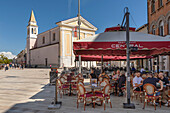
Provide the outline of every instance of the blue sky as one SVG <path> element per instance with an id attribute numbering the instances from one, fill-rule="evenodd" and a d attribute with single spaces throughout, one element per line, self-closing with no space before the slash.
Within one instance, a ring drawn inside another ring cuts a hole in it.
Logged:
<path id="1" fill-rule="evenodd" d="M 26 47 L 26 27 L 27 27 L 31 11 L 33 9 L 39 28 L 39 33 L 50 29 L 54 27 L 56 27 L 55 22 L 56 22 L 67 19 L 78 16 L 77 15 L 78 9 L 78 0 L 0 0 L 0 52 L 5 51 L 5 52 L 9 51 L 16 55 L 23 49 Z M 99 29 L 96 33 L 100 33 L 104 31 L 106 27 L 111 27 L 121 23 L 123 18 L 124 13 L 123 11 L 124 7 L 129 7 L 129 10 L 131 14 L 130 19 L 130 25 L 133 27 L 139 27 L 146 23 L 147 23 L 147 1 L 145 0 L 81 0 L 81 15 L 87 20 Z M 131 17 L 132 16 L 135 22 L 135 24 L 133 21 Z"/>

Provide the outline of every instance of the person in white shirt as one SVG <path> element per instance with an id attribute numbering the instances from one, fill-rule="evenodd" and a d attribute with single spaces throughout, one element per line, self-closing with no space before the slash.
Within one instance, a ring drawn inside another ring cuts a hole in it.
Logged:
<path id="1" fill-rule="evenodd" d="M 140 69 L 141 74 L 142 73 L 146 70 L 142 67 L 141 69 Z"/>
<path id="2" fill-rule="evenodd" d="M 117 74 L 116 74 L 111 78 L 114 79 L 118 80 L 120 76 L 120 70 L 117 70 Z"/>
<path id="3" fill-rule="evenodd" d="M 143 84 L 143 80 L 141 76 L 140 78 L 140 72 L 138 71 L 134 74 L 136 75 L 133 79 L 133 84 L 134 90 L 138 91 L 142 91 L 143 90 L 142 86 Z"/>

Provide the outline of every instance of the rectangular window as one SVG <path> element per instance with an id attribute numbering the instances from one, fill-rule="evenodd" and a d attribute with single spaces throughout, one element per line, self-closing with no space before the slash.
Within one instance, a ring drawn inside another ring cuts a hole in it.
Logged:
<path id="1" fill-rule="evenodd" d="M 45 37 L 43 37 L 42 42 L 42 44 L 45 44 Z"/>
<path id="2" fill-rule="evenodd" d="M 151 5 L 151 12 L 155 12 L 155 0 L 152 0 Z"/>
<path id="3" fill-rule="evenodd" d="M 163 26 L 160 26 L 159 29 L 159 35 L 162 36 L 163 36 Z"/>
<path id="4" fill-rule="evenodd" d="M 155 33 L 155 29 L 153 29 L 152 32 L 153 35 L 157 34 Z"/>
<path id="5" fill-rule="evenodd" d="M 53 33 L 53 41 L 55 41 L 55 33 Z"/>
<path id="6" fill-rule="evenodd" d="M 163 6 L 163 4 L 162 0 L 159 0 L 158 5 L 159 3 L 159 7 Z"/>

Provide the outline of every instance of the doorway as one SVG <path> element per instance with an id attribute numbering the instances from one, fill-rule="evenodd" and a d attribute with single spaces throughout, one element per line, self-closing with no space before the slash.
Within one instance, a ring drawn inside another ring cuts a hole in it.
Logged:
<path id="1" fill-rule="evenodd" d="M 46 59 L 45 57 L 45 65 L 47 68 L 48 61 L 47 57 Z"/>

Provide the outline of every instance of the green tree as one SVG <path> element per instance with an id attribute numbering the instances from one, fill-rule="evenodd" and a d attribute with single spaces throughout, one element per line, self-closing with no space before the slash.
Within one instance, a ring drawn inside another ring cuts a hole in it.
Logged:
<path id="1" fill-rule="evenodd" d="M 9 59 L 5 56 L 3 55 L 5 54 L 0 54 L 0 63 L 9 64 L 10 63 Z"/>

